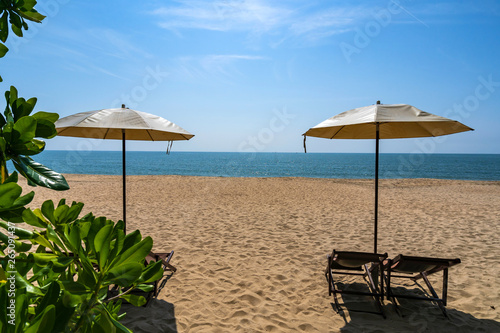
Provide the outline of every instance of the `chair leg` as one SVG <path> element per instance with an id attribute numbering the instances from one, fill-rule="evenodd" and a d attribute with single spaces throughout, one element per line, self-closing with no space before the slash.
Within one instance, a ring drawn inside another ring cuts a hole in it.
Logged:
<path id="1" fill-rule="evenodd" d="M 385 276 L 384 276 L 386 284 L 386 291 L 385 296 L 386 294 L 386 299 L 391 301 L 393 303 L 395 310 L 398 315 L 398 316 L 403 317 L 402 313 L 401 312 L 397 303 L 396 297 L 394 296 L 393 295 L 391 287 L 391 272 L 392 260 L 389 260 L 389 262 L 387 266 L 387 272 Z"/>
<path id="2" fill-rule="evenodd" d="M 422 272 L 421 274 L 425 282 L 432 294 L 434 298 L 435 298 L 438 305 L 445 317 L 448 318 L 448 317 L 444 304 L 444 302 L 440 299 L 430 283 L 425 272 Z"/>
<path id="3" fill-rule="evenodd" d="M 370 289 L 371 289 L 373 293 L 378 293 L 378 289 L 375 283 L 374 282 L 370 269 L 369 269 L 367 264 L 365 264 L 364 267 L 366 272 L 366 276 L 368 277 L 370 283 Z M 381 302 L 381 297 L 379 296 L 374 296 L 376 305 L 384 319 L 386 318 Z M 381 291 L 382 298 L 383 300 L 383 291 Z M 381 266 L 376 268 L 381 269 Z"/>
<path id="4" fill-rule="evenodd" d="M 442 298 L 444 306 L 448 305 L 447 304 L 447 297 L 448 279 L 448 268 L 445 268 L 443 271 L 443 285 Z"/>

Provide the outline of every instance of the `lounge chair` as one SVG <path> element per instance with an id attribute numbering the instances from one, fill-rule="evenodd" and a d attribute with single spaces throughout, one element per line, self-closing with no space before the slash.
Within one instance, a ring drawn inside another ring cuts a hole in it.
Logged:
<path id="1" fill-rule="evenodd" d="M 460 259 L 448 259 L 410 256 L 404 256 L 400 254 L 396 258 L 384 261 L 383 268 L 386 284 L 386 296 L 392 300 L 399 314 L 396 298 L 403 298 L 421 300 L 432 301 L 436 302 L 446 318 L 447 316 L 445 307 L 447 302 L 448 272 L 449 268 L 460 263 Z M 392 278 L 408 278 L 414 281 L 423 279 L 431 293 L 432 297 L 419 296 L 408 294 L 399 294 L 394 292 L 391 285 Z M 443 270 L 443 279 L 442 298 L 439 297 L 429 281 L 428 276 Z"/>
<path id="2" fill-rule="evenodd" d="M 147 255 L 145 264 L 148 264 L 153 261 L 159 261 L 161 260 L 163 264 L 163 268 L 164 272 L 167 272 L 167 275 L 164 274 L 163 278 L 154 282 L 154 289 L 152 294 L 148 295 L 147 302 L 149 303 L 151 297 L 156 298 L 159 294 L 165 285 L 168 280 L 173 274 L 177 269 L 172 265 L 170 263 L 174 253 L 174 251 L 163 253 L 157 253 L 151 252 Z"/>
<path id="3" fill-rule="evenodd" d="M 348 294 L 368 296 L 374 297 L 377 307 L 380 311 L 374 313 L 382 315 L 385 319 L 385 316 L 381 302 L 383 298 L 383 273 L 381 272 L 382 262 L 387 258 L 387 254 L 379 254 L 360 252 L 355 252 L 337 251 L 334 249 L 331 255 L 328 255 L 328 265 L 325 273 L 329 287 L 329 295 L 333 295 L 335 303 L 335 312 L 340 313 L 340 305 L 338 301 L 337 294 Z M 363 276 L 364 280 L 368 279 L 368 284 L 371 292 L 358 291 L 352 290 L 342 290 L 337 288 L 334 278 L 335 274 Z M 380 273 L 380 278 L 381 288 L 379 289 L 374 279 Z"/>

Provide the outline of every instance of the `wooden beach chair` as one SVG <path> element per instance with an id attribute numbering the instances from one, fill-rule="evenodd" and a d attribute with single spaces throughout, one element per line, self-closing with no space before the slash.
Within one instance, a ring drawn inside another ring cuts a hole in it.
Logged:
<path id="1" fill-rule="evenodd" d="M 445 317 L 448 317 L 445 308 L 447 301 L 448 277 L 448 269 L 451 267 L 460 263 L 461 259 L 448 259 L 410 256 L 404 256 L 400 254 L 393 259 L 389 259 L 383 262 L 383 271 L 386 283 L 386 297 L 392 300 L 396 308 L 397 312 L 401 315 L 396 302 L 396 298 L 402 298 L 420 300 L 433 301 L 438 305 Z M 427 297 L 408 294 L 395 293 L 392 287 L 391 282 L 393 278 L 407 278 L 416 281 L 423 279 L 432 296 Z M 428 278 L 429 275 L 437 273 L 443 271 L 443 281 L 442 296 L 440 299 Z"/>
<path id="2" fill-rule="evenodd" d="M 145 263 L 146 265 L 153 261 L 157 262 L 161 260 L 163 265 L 164 274 L 162 279 L 158 280 L 154 282 L 154 287 L 153 291 L 147 298 L 147 305 L 151 298 L 156 298 L 159 294 L 165 285 L 168 280 L 177 270 L 170 262 L 174 254 L 174 250 L 170 252 L 159 253 L 150 252 L 145 259 Z"/>
<path id="3" fill-rule="evenodd" d="M 376 306 L 379 311 L 374 313 L 379 314 L 386 318 L 381 302 L 383 299 L 383 274 L 381 271 L 383 261 L 387 258 L 387 253 L 383 254 L 368 253 L 362 252 L 355 252 L 337 251 L 334 249 L 331 255 L 327 255 L 328 263 L 325 274 L 328 282 L 329 295 L 333 294 L 335 305 L 335 312 L 340 313 L 340 305 L 338 301 L 337 294 L 348 294 L 366 296 L 372 296 L 375 300 Z M 336 283 L 334 279 L 334 275 L 351 275 L 362 276 L 368 283 L 371 292 L 341 289 L 337 288 Z M 377 278 L 379 273 L 381 286 L 379 289 L 374 279 L 374 274 Z"/>

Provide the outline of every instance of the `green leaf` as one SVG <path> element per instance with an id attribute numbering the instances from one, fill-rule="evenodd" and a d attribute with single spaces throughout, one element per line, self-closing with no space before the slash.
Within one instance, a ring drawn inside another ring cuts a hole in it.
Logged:
<path id="1" fill-rule="evenodd" d="M 69 210 L 69 206 L 65 205 L 60 205 L 55 209 L 54 214 L 54 221 L 56 224 L 57 225 L 64 224 L 66 221 L 66 217 Z"/>
<path id="2" fill-rule="evenodd" d="M 13 131 L 14 123 L 8 120 L 10 119 L 8 111 L 7 113 L 7 123 L 3 128 L 3 136 L 4 140 L 10 144 L 13 140 L 15 140 L 14 136 L 17 134 L 18 136 L 18 133 L 16 132 L 14 133 Z"/>
<path id="3" fill-rule="evenodd" d="M 37 316 L 41 314 L 43 309 L 47 308 L 48 307 L 57 303 L 59 297 L 60 291 L 60 286 L 56 281 L 52 281 L 54 282 L 51 282 L 49 287 L 45 295 L 37 306 L 36 310 L 36 314 Z"/>
<path id="4" fill-rule="evenodd" d="M 86 298 L 85 295 L 78 294 L 74 294 L 63 289 L 62 294 L 62 303 L 64 307 L 71 308 L 75 308 L 82 303 L 82 300 Z"/>
<path id="5" fill-rule="evenodd" d="M 40 234 L 39 232 L 35 231 L 34 230 L 34 234 L 33 241 L 38 244 L 39 244 L 44 247 L 49 249 L 54 252 L 54 248 L 47 238 Z"/>
<path id="6" fill-rule="evenodd" d="M 56 245 L 64 250 L 65 250 L 65 247 L 61 241 L 61 240 L 53 228 L 49 225 L 47 225 L 46 230 L 46 235 L 47 239 L 51 241 Z"/>
<path id="7" fill-rule="evenodd" d="M 16 199 L 13 204 L 13 207 L 17 208 L 22 207 L 23 207 L 28 204 L 33 200 L 35 193 L 36 192 L 32 191 Z"/>
<path id="8" fill-rule="evenodd" d="M 14 248 L 16 252 L 26 252 L 30 250 L 32 246 L 31 244 L 24 243 L 8 237 L 8 236 L 3 233 L 0 233 L 0 241 L 7 245 L 10 244 L 14 244 Z"/>
<path id="9" fill-rule="evenodd" d="M 97 234 L 94 240 L 95 244 L 95 249 L 98 256 L 100 270 L 104 272 L 105 270 L 105 266 L 109 253 L 111 238 L 113 227 L 113 225 L 109 224 L 101 229 Z"/>
<path id="10" fill-rule="evenodd" d="M 32 112 L 34 107 L 34 103 L 36 103 L 36 99 L 33 100 L 33 98 L 28 101 L 21 97 L 11 103 L 12 111 L 14 118 L 14 122 L 16 122 L 22 118 L 22 117 L 29 116 L 31 112 Z"/>
<path id="11" fill-rule="evenodd" d="M 34 161 L 30 158 L 21 156 L 17 156 L 19 157 L 13 158 L 14 165 L 19 172 L 29 180 L 36 184 L 50 189 L 57 190 L 68 190 L 69 186 L 65 180 L 64 176 Z"/>
<path id="12" fill-rule="evenodd" d="M 139 284 L 134 288 L 142 291 L 148 293 L 154 290 L 154 285 L 150 283 L 148 284 Z"/>
<path id="13" fill-rule="evenodd" d="M 55 219 L 54 214 L 55 209 L 54 204 L 52 200 L 48 200 L 42 203 L 41 212 L 47 219 L 53 223 L 54 223 Z"/>
<path id="14" fill-rule="evenodd" d="M 36 155 L 42 152 L 45 148 L 45 142 L 40 140 L 34 139 L 32 141 L 25 143 L 21 142 L 14 144 L 10 145 L 10 155 L 18 156 L 19 155 L 25 155 L 29 156 Z"/>
<path id="15" fill-rule="evenodd" d="M 79 203 L 73 202 L 71 206 L 67 212 L 66 211 L 66 215 L 64 219 L 59 222 L 62 223 L 69 223 L 75 221 L 78 217 L 82 210 L 84 206 L 84 204 L 80 202 Z"/>
<path id="16" fill-rule="evenodd" d="M 19 8 L 19 10 L 15 10 L 16 12 L 17 13 L 25 19 L 38 23 L 42 23 L 41 22 L 46 16 L 43 15 L 39 13 L 34 9 L 34 5 L 36 4 L 36 0 L 24 0 L 23 3 L 22 7 Z"/>
<path id="17" fill-rule="evenodd" d="M 25 333 L 51 332 L 53 327 L 55 323 L 56 312 L 55 305 L 51 304 L 46 307 L 41 314 L 36 317 L 29 328 L 25 330 Z"/>
<path id="18" fill-rule="evenodd" d="M 10 10 L 9 20 L 11 24 L 12 31 L 19 37 L 23 37 L 22 28 L 22 22 L 20 16 L 15 13 L 11 11 Z"/>
<path id="19" fill-rule="evenodd" d="M 9 174 L 9 177 L 5 179 L 4 183 L 10 183 L 8 182 L 17 183 L 18 181 L 18 173 L 14 171 L 10 176 Z"/>
<path id="20" fill-rule="evenodd" d="M 59 114 L 50 112 L 40 111 L 32 115 L 37 121 L 43 120 L 48 121 L 52 123 L 55 123 L 59 118 Z M 32 100 L 31 99 L 27 101 L 28 103 Z"/>
<path id="21" fill-rule="evenodd" d="M 0 227 L 4 228 L 4 229 L 12 231 L 14 234 L 14 235 L 18 237 L 18 239 L 32 239 L 34 235 L 33 232 L 25 229 L 11 226 L 5 222 L 1 221 L 0 222 Z"/>
<path id="22" fill-rule="evenodd" d="M 70 231 L 69 238 L 70 239 L 68 239 L 71 245 L 75 250 L 75 253 L 79 253 L 81 247 L 81 243 L 80 232 L 79 228 L 73 225 Z"/>
<path id="23" fill-rule="evenodd" d="M 117 333 L 131 333 L 133 332 L 118 321 L 111 316 L 110 315 L 110 320 L 112 321 L 115 326 L 117 330 Z"/>
<path id="24" fill-rule="evenodd" d="M 16 288 L 25 288 L 28 293 L 35 295 L 42 296 L 44 295 L 41 291 L 39 287 L 37 287 L 32 284 L 23 276 L 18 272 L 15 273 L 16 284 Z"/>
<path id="25" fill-rule="evenodd" d="M 164 272 L 163 269 L 162 265 L 163 265 L 162 261 L 157 261 L 159 262 L 150 263 L 145 269 L 142 273 L 139 279 L 140 283 L 148 283 L 156 281 L 162 278 Z"/>
<path id="26" fill-rule="evenodd" d="M 50 262 L 53 260 L 58 258 L 58 256 L 54 254 L 46 253 L 31 253 L 29 257 L 31 257 L 34 261 L 36 265 L 41 266 L 45 266 Z"/>
<path id="27" fill-rule="evenodd" d="M 112 261 L 116 258 L 117 254 L 121 252 L 123 248 L 124 241 L 125 235 L 123 230 L 121 229 L 117 229 L 115 224 L 115 228 L 113 231 L 113 236 L 114 240 L 111 246 L 111 250 L 109 256 L 109 260 Z"/>
<path id="28" fill-rule="evenodd" d="M 22 213 L 22 217 L 23 221 L 32 226 L 44 228 L 47 226 L 47 223 L 43 220 L 38 217 L 34 212 L 29 209 L 25 209 Z"/>
<path id="29" fill-rule="evenodd" d="M 143 266 L 142 264 L 135 262 L 127 263 L 120 265 L 112 267 L 105 276 L 106 281 L 116 284 L 120 286 L 125 286 L 123 287 L 129 286 L 135 282 L 140 276 L 142 272 Z"/>
<path id="30" fill-rule="evenodd" d="M 66 280 L 62 281 L 60 281 L 63 291 L 64 290 L 74 295 L 81 295 L 85 294 L 93 292 L 92 291 L 92 290 L 86 286 L 78 282 L 77 282 Z"/>
<path id="31" fill-rule="evenodd" d="M 18 140 L 22 142 L 29 142 L 34 139 L 36 131 L 37 123 L 36 119 L 31 116 L 23 116 L 15 122 L 13 130 L 20 133 Z M 16 113 L 13 114 L 16 120 Z M 15 141 L 11 143 L 16 143 Z"/>
<path id="32" fill-rule="evenodd" d="M 97 276 L 98 273 L 96 273 L 91 263 L 90 262 L 89 258 L 83 257 L 81 257 L 82 268 L 79 270 L 78 277 L 78 282 L 83 284 L 84 285 L 89 288 L 93 288 L 96 286 L 98 277 Z"/>
<path id="33" fill-rule="evenodd" d="M 111 265 L 119 265 L 130 262 L 135 263 L 143 262 L 145 258 L 152 248 L 153 244 L 152 238 L 148 236 L 138 243 L 134 245 L 126 250 L 116 258 L 113 261 Z"/>
<path id="34" fill-rule="evenodd" d="M 0 19 L 0 42 L 1 40 L 4 44 L 6 42 L 8 35 L 9 31 L 8 22 L 8 13 L 9 12 L 5 11 L 4 12 Z"/>
<path id="35" fill-rule="evenodd" d="M 22 192 L 22 188 L 18 185 L 15 183 L 3 183 L 5 184 L 0 184 L 0 210 L 5 210 L 9 209 L 13 206 L 15 201 L 18 199 Z"/>
<path id="36" fill-rule="evenodd" d="M 131 304 L 135 306 L 140 307 L 144 305 L 147 301 L 144 296 L 142 296 L 131 294 L 127 294 L 120 297 L 122 298 Z"/>
<path id="37" fill-rule="evenodd" d="M 9 50 L 4 44 L 0 43 L 0 58 L 4 57 L 5 55 L 8 51 Z"/>
<path id="38" fill-rule="evenodd" d="M 16 332 L 22 332 L 20 329 L 21 327 L 22 329 L 26 321 L 27 310 L 28 306 L 28 298 L 26 294 L 26 290 L 16 290 L 15 299 L 16 308 L 15 309 L 15 328 L 17 328 Z M 6 332 L 14 332 L 10 330 Z"/>
<path id="39" fill-rule="evenodd" d="M 122 250 L 124 251 L 128 249 L 141 241 L 142 237 L 139 230 L 136 230 L 126 235 L 124 241 Z M 119 252 L 120 254 L 123 252 Z"/>
<path id="40" fill-rule="evenodd" d="M 45 119 L 38 119 L 37 121 L 37 125 L 35 135 L 35 137 L 39 137 L 49 139 L 54 137 L 57 135 L 57 131 L 53 122 L 50 121 Z"/>
<path id="41" fill-rule="evenodd" d="M 24 208 L 18 208 L 14 209 L 8 210 L 1 212 L 0 213 L 0 218 L 6 221 L 12 222 L 15 223 L 20 223 L 24 222 L 22 217 L 22 213 L 27 209 Z"/>

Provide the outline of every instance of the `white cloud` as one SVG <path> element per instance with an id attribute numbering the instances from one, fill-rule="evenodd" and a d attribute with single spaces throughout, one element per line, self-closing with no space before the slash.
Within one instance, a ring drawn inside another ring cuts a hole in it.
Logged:
<path id="1" fill-rule="evenodd" d="M 153 11 L 152 14 L 160 18 L 159 25 L 164 28 L 175 31 L 179 29 L 199 29 L 221 31 L 239 30 L 242 31 L 264 31 L 269 30 L 279 25 L 290 15 L 292 10 L 267 4 L 262 1 L 254 0 L 249 0 L 237 1 L 233 0 L 215 1 L 210 2 L 206 1 L 186 1 L 178 1 L 179 5 L 170 7 L 162 7 Z"/>
<path id="2" fill-rule="evenodd" d="M 251 55 L 240 55 L 234 54 L 232 55 L 208 55 L 197 57 L 180 57 L 176 62 L 174 67 L 177 74 L 181 77 L 187 78 L 191 80 L 209 79 L 217 78 L 223 80 L 230 79 L 241 74 L 237 68 L 237 63 L 243 61 L 257 61 L 268 60 L 264 57 Z"/>
<path id="3" fill-rule="evenodd" d="M 269 38 L 268 42 L 274 47 L 284 42 L 297 39 L 312 42 L 328 38 L 333 35 L 350 31 L 354 26 L 373 12 L 373 8 L 366 5 L 362 6 L 344 5 L 342 7 L 333 5 L 329 2 L 319 3 L 306 3 L 289 0 L 276 1 L 264 0 L 220 0 L 216 1 L 182 0 L 171 6 L 166 6 L 157 9 L 150 13 L 158 19 L 159 26 L 181 35 L 186 30 L 234 31 L 247 33 L 247 41 L 257 42 L 265 33 Z"/>

